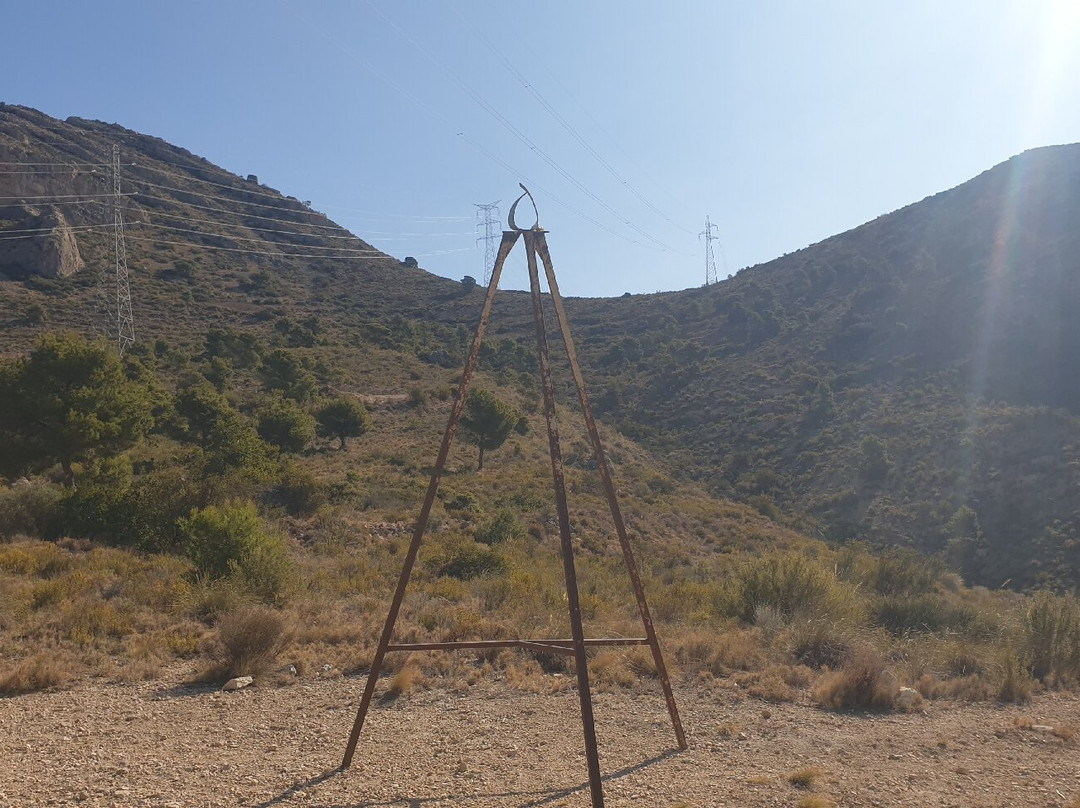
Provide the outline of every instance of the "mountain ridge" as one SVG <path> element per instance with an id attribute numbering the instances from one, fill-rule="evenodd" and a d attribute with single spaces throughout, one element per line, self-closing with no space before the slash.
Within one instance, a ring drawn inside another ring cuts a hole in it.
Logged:
<path id="1" fill-rule="evenodd" d="M 1080 584 L 1080 511 L 1072 495 L 1080 481 L 1080 380 L 1072 359 L 1080 348 L 1080 326 L 1072 315 L 1080 298 L 1080 143 L 1031 149 L 961 184 L 707 287 L 647 295 L 570 299 L 566 302 L 593 399 L 602 418 L 652 450 L 660 462 L 722 496 L 748 501 L 764 513 L 836 541 L 858 539 L 943 553 L 973 581 L 993 585 Z M 129 249 L 136 321 L 153 323 L 157 336 L 188 341 L 222 324 L 270 332 L 275 322 L 315 316 L 335 344 L 387 348 L 449 369 L 458 368 L 483 292 L 400 263 L 304 205 L 156 139 L 132 133 L 123 148 L 136 153 L 125 210 L 134 222 Z M 87 270 L 67 278 L 0 282 L 9 312 L 46 308 L 46 321 L 9 315 L 0 350 L 25 350 L 43 328 L 86 329 L 95 273 L 111 261 L 108 233 L 75 231 Z M 501 368 L 529 368 L 532 317 L 524 293 L 500 292 L 492 326 Z M 16 125 L 34 115 L 0 106 L 0 161 L 55 154 Z M 100 162 L 112 124 L 57 122 L 76 130 L 69 153 Z M 101 181 L 80 175 L 46 187 L 86 191 Z M 190 165 L 178 175 L 159 158 L 184 152 Z M 71 220 L 75 228 L 101 219 L 88 203 Z M 265 232 L 280 214 L 290 233 Z M 180 232 L 184 218 L 205 222 Z"/>

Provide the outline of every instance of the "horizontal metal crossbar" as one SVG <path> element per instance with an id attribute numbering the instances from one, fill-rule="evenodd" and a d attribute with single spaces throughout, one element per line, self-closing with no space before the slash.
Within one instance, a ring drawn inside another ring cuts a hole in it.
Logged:
<path id="1" fill-rule="evenodd" d="M 523 648 L 531 650 L 573 655 L 573 639 L 525 639 L 521 640 L 487 640 L 388 644 L 386 651 L 417 651 L 492 648 Z M 584 646 L 589 647 L 648 645 L 648 638 L 595 638 L 584 640 Z"/>

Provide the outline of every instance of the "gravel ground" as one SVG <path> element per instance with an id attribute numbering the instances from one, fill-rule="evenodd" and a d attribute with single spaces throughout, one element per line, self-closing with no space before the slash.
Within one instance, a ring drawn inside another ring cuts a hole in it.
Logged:
<path id="1" fill-rule="evenodd" d="M 336 808 L 410 808 L 512 806 L 586 807 L 590 804 L 576 693 L 538 695 L 516 691 L 497 681 L 421 691 L 377 703 L 368 718 L 351 770 L 336 772 L 363 684 L 363 679 L 306 679 L 286 687 L 253 687 L 232 693 L 180 684 L 176 681 L 122 685 L 85 682 L 69 690 L 0 699 L 0 806 L 72 805 L 89 806 L 332 806 Z M 931 702 L 922 713 L 878 715 L 834 714 L 803 703 L 771 704 L 744 696 L 738 689 L 720 682 L 687 684 L 675 690 L 691 748 L 678 753 L 659 688 L 594 696 L 606 805 L 699 808 L 710 806 L 794 806 L 811 794 L 842 806 L 1065 807 L 1080 795 L 1080 732 L 1068 740 L 1068 728 L 1080 729 L 1080 698 L 1071 694 L 1043 694 L 1026 706 Z M 786 776 L 808 766 L 822 771 L 808 791 L 790 785 Z"/>

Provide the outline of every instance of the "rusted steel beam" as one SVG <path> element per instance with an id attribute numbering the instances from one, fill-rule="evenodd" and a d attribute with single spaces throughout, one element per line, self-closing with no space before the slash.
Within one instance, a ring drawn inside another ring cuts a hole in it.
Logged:
<path id="1" fill-rule="evenodd" d="M 547 644 L 542 641 L 514 640 L 495 640 L 491 641 L 466 641 L 393 644 L 388 646 L 387 651 L 447 651 L 459 649 L 510 648 L 521 648 L 534 651 L 567 655 L 573 655 L 573 648 L 563 645 Z"/>
<path id="2" fill-rule="evenodd" d="M 410 643 L 390 643 L 386 651 L 411 651 L 498 648 L 513 648 L 517 647 L 526 649 L 572 653 L 574 639 L 523 639 L 519 640 L 478 640 Z M 608 647 L 649 645 L 648 638 L 585 638 L 583 642 L 586 647 Z"/>
<path id="3" fill-rule="evenodd" d="M 560 443 L 556 419 L 556 412 L 536 254 L 537 241 L 543 241 L 543 232 L 536 228 L 523 232 L 529 273 L 544 403 L 544 411 L 547 428 L 557 510 L 577 679 L 592 802 L 593 808 L 603 808 L 604 802 L 586 655 L 586 648 L 582 623 Z"/>
<path id="4" fill-rule="evenodd" d="M 679 749 L 687 749 L 684 732 L 640 577 L 636 565 L 612 478 L 589 401 L 586 387 L 559 289 L 544 231 L 537 231 L 531 241 L 526 237 L 526 246 L 532 245 L 539 254 L 544 267 L 552 302 L 579 397 L 589 438 L 635 595 L 657 672 L 660 680 Z"/>
<path id="5" fill-rule="evenodd" d="M 519 237 L 518 231 L 504 231 L 471 349 L 463 373 L 457 396 L 451 412 L 423 505 L 416 523 L 413 535 L 369 673 L 368 678 L 340 768 L 345 770 L 350 766 L 358 739 L 368 710 L 391 637 L 438 489 L 439 484 L 467 396 L 472 374 L 475 368 L 490 315 L 501 272 L 507 256 Z"/>

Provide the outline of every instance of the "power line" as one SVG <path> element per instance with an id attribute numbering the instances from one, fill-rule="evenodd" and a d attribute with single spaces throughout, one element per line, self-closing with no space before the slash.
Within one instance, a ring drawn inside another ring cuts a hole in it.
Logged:
<path id="1" fill-rule="evenodd" d="M 57 195 L 50 195 L 8 196 L 0 197 L 0 200 L 16 200 L 21 201 L 32 200 L 44 203 L 52 199 L 62 200 L 67 199 L 86 200 L 98 198 L 113 198 L 118 195 L 111 193 L 104 193 L 102 194 L 79 194 Z M 134 196 L 132 192 L 118 194 L 121 197 Z"/>
<path id="2" fill-rule="evenodd" d="M 385 73 L 353 47 L 336 36 L 319 28 L 293 8 L 287 0 L 279 0 L 300 22 L 308 27 L 316 34 L 323 37 L 354 59 L 401 97 L 406 98 L 433 118 L 440 121 L 474 149 L 502 168 L 515 180 L 526 183 L 532 190 L 540 192 L 560 206 L 599 229 L 619 239 L 644 249 L 656 250 L 661 248 L 643 243 L 600 222 L 564 200 L 478 143 L 458 128 L 443 114 Z M 332 209 L 338 206 L 323 205 Z"/>
<path id="3" fill-rule="evenodd" d="M 170 241 L 154 238 L 130 236 L 130 240 L 175 246 L 194 247 L 200 249 L 205 249 L 236 253 L 284 258 L 302 258 L 336 260 L 356 260 L 373 256 L 351 255 L 325 255 L 264 251 L 236 248 L 223 247 L 201 244 L 193 244 L 189 241 Z"/>
<path id="4" fill-rule="evenodd" d="M 298 226 L 337 231 L 343 231 L 346 229 L 337 224 L 325 225 L 279 218 L 239 212 L 216 207 L 187 202 L 176 202 L 184 206 L 237 217 L 290 224 Z M 160 198 L 141 192 L 136 192 L 131 196 L 139 196 L 156 201 Z"/>
<path id="5" fill-rule="evenodd" d="M 428 49 L 420 44 L 382 12 L 372 1 L 368 0 L 368 5 L 418 51 L 449 76 L 484 110 L 560 175 L 623 224 L 666 251 L 679 252 L 629 220 L 594 193 L 552 158 L 468 84 L 448 67 Z"/>
<path id="6" fill-rule="evenodd" d="M 300 258 L 326 260 L 339 260 L 356 261 L 386 258 L 392 259 L 394 257 L 380 252 L 376 255 L 326 255 L 265 251 L 200 244 L 193 244 L 189 241 L 171 241 L 150 237 L 128 236 L 129 240 L 158 244 L 208 250 L 213 250 L 232 253 L 279 258 Z M 425 257 L 442 255 L 473 250 L 472 246 L 456 249 L 432 251 L 425 253 L 418 253 L 415 257 Z"/>
<path id="7" fill-rule="evenodd" d="M 91 163 L 87 162 L 81 163 L 49 162 L 34 162 L 12 161 L 0 161 L 0 166 L 27 166 L 50 167 L 65 167 L 69 168 L 90 167 L 107 167 L 111 165 L 110 163 Z M 38 172 L 28 172 L 32 174 Z"/>
<path id="8" fill-rule="evenodd" d="M 221 238 L 236 242 L 245 242 L 268 243 L 266 238 L 249 238 L 219 233 L 215 233 L 189 228 L 182 228 L 148 222 L 144 222 L 144 226 L 172 231 L 189 233 L 217 238 Z M 374 249 L 363 249 L 342 247 L 292 244 L 287 246 L 301 247 L 311 250 L 325 250 L 361 254 L 383 254 L 382 251 Z M 288 231 L 273 231 L 295 235 L 307 235 L 305 234 L 288 233 Z"/>
<path id="9" fill-rule="evenodd" d="M 371 211 L 363 209 L 358 209 L 332 204 L 322 204 L 321 207 L 323 207 L 361 214 L 369 214 L 377 218 L 399 218 L 420 221 L 470 221 L 472 217 L 464 216 L 437 216 L 394 213 L 379 211 Z"/>
<path id="10" fill-rule="evenodd" d="M 288 230 L 250 226 L 244 223 L 233 223 L 209 220 L 167 213 L 160 211 L 153 211 L 154 216 L 161 217 L 194 223 L 214 226 L 248 230 L 254 232 L 261 232 L 293 235 L 312 238 L 366 242 L 351 233 L 347 235 L 336 235 L 321 233 L 305 233 Z M 311 226 L 301 223 L 295 223 L 299 226 Z M 243 214 L 230 214 L 228 215 L 243 215 Z"/>
<path id="11" fill-rule="evenodd" d="M 250 207 L 265 208 L 281 210 L 290 203 L 301 206 L 301 210 L 294 210 L 290 212 L 319 215 L 298 201 L 294 201 L 284 197 L 280 197 L 280 202 L 276 204 L 258 203 L 235 198 L 205 193 L 197 190 L 193 190 L 151 182 L 147 180 L 131 179 L 132 183 L 159 189 L 194 195 L 205 198 L 245 205 Z"/>
<path id="12" fill-rule="evenodd" d="M 204 193 L 200 191 L 153 183 L 147 180 L 132 180 L 137 183 L 161 189 L 190 194 L 196 194 L 206 198 L 265 208 L 282 209 L 282 204 L 274 205 L 251 202 L 246 200 Z M 333 205 L 325 206 L 360 213 L 370 213 L 375 216 L 416 220 L 445 221 L 468 221 L 470 217 L 450 216 L 423 216 L 369 211 L 349 208 Z M 249 193 L 279 200 L 279 202 L 299 204 L 303 206 L 303 211 L 293 211 L 299 213 L 306 212 L 314 215 L 326 217 L 303 203 L 276 193 L 250 192 L 243 189 L 233 189 L 243 193 Z M 223 184 L 197 178 L 186 178 L 172 172 L 161 172 L 183 179 L 190 179 L 191 181 L 230 188 L 233 186 L 223 186 Z"/>
<path id="13" fill-rule="evenodd" d="M 503 168 L 521 181 L 528 184 L 529 188 L 540 192 L 561 206 L 598 228 L 622 240 L 645 249 L 659 250 L 660 248 L 643 243 L 604 224 L 570 204 L 542 186 L 532 180 L 526 175 L 516 172 L 514 168 L 463 133 L 459 132 L 459 136 L 475 149 Z"/>
<path id="14" fill-rule="evenodd" d="M 458 9 L 459 16 L 520 83 L 563 128 L 613 177 L 654 213 L 678 229 L 689 234 L 693 233 L 681 226 L 648 199 L 610 164 L 579 132 L 516 67 L 508 57 L 480 30 L 467 21 Z"/>
<path id="15" fill-rule="evenodd" d="M 4 231 L 0 231 L 0 240 L 11 240 L 33 238 L 41 238 L 41 233 L 49 233 L 61 228 L 57 226 L 52 227 L 27 229 L 15 229 Z M 69 226 L 65 229 L 70 232 L 93 230 L 97 229 L 114 227 L 111 223 L 103 223 L 101 224 L 74 226 Z M 8 235 L 11 233 L 28 234 L 26 235 Z"/>

